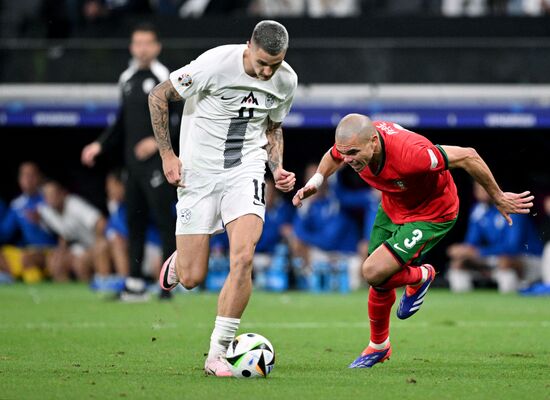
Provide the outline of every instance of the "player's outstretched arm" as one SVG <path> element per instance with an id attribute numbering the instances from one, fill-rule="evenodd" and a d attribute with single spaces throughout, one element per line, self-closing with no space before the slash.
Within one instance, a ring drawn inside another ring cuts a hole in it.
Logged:
<path id="1" fill-rule="evenodd" d="M 301 201 L 315 194 L 323 183 L 325 179 L 329 177 L 335 172 L 344 164 L 343 161 L 337 161 L 330 155 L 331 149 L 325 153 L 320 162 L 316 173 L 302 188 L 297 191 L 292 200 L 294 206 L 299 207 L 303 206 Z"/>
<path id="2" fill-rule="evenodd" d="M 149 94 L 148 101 L 152 125 L 155 137 L 162 160 L 164 174 L 169 183 L 176 186 L 184 186 L 182 180 L 181 162 L 174 152 L 171 143 L 169 128 L 169 114 L 168 107 L 170 101 L 177 101 L 183 99 L 177 92 L 170 81 L 167 80 L 157 85 Z"/>
<path id="3" fill-rule="evenodd" d="M 293 190 L 296 181 L 295 174 L 292 172 L 286 171 L 283 167 L 283 155 L 284 145 L 282 129 L 280 122 L 274 122 L 268 119 L 268 126 L 266 132 L 266 136 L 268 140 L 268 144 L 266 148 L 268 155 L 268 165 L 271 171 L 275 181 L 275 187 L 284 192 L 288 192 Z"/>
<path id="4" fill-rule="evenodd" d="M 498 185 L 492 173 L 486 163 L 473 148 L 466 148 L 455 146 L 442 146 L 448 157 L 449 168 L 462 168 L 480 184 L 481 184 L 494 201 L 497 208 L 511 226 L 512 220 L 509 214 L 528 214 L 533 204 L 534 197 L 527 191 L 521 193 L 503 192 Z"/>

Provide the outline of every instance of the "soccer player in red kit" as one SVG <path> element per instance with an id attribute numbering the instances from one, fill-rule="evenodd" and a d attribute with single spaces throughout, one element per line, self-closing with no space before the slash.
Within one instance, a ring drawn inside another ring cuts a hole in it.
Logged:
<path id="1" fill-rule="evenodd" d="M 429 140 L 394 123 L 382 121 L 372 121 L 364 115 L 350 114 L 343 118 L 337 126 L 334 146 L 323 156 L 316 173 L 294 196 L 293 204 L 300 208 L 302 200 L 316 193 L 324 180 L 346 163 L 350 166 L 371 186 L 382 192 L 382 199 L 375 220 L 369 243 L 369 255 L 362 265 L 362 274 L 370 285 L 368 305 L 371 332 L 369 344 L 349 368 L 368 368 L 389 358 L 391 354 L 389 335 L 390 312 L 396 298 L 395 289 L 402 286 L 406 287 L 397 310 L 397 316 L 401 319 L 406 319 L 418 311 L 435 276 L 435 270 L 431 265 L 419 263 L 423 257 L 452 227 L 456 222 L 459 206 L 457 190 L 449 169 L 462 168 L 485 188 L 504 217 L 511 224 L 510 214 L 527 214 L 533 205 L 530 192 L 516 193 L 502 192 L 488 167 L 473 148 L 433 145 Z"/>

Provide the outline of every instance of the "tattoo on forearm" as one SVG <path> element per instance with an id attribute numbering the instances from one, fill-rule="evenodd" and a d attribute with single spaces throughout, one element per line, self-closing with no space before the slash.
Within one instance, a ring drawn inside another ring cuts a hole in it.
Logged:
<path id="1" fill-rule="evenodd" d="M 284 145 L 283 138 L 281 123 L 275 123 L 270 120 L 269 119 L 266 134 L 268 140 L 268 144 L 266 148 L 268 155 L 268 166 L 273 174 L 277 168 L 281 166 L 282 162 Z"/>
<path id="2" fill-rule="evenodd" d="M 168 124 L 169 120 L 169 114 L 168 107 L 169 101 L 175 101 L 182 100 L 181 96 L 176 91 L 173 87 L 170 81 L 164 81 L 155 87 L 150 93 L 148 99 L 151 120 L 154 133 L 160 153 L 171 150 L 172 148 Z"/>

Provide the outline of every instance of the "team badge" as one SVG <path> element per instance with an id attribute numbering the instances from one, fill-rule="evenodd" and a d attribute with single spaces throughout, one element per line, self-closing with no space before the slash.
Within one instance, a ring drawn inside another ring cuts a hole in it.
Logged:
<path id="1" fill-rule="evenodd" d="M 272 107 L 275 101 L 275 97 L 271 94 L 267 94 L 265 101 L 265 104 L 267 108 L 268 108 Z"/>
<path id="2" fill-rule="evenodd" d="M 252 91 L 249 94 L 242 99 L 241 104 L 251 104 L 258 105 L 258 102 Z"/>
<path id="3" fill-rule="evenodd" d="M 191 210 L 187 208 L 180 210 L 180 219 L 183 224 L 184 222 L 184 224 L 189 222 L 191 218 Z"/>
<path id="4" fill-rule="evenodd" d="M 189 74 L 185 73 L 178 77 L 178 82 L 181 86 L 186 87 L 190 87 L 193 82 L 192 78 Z"/>
<path id="5" fill-rule="evenodd" d="M 405 183 L 403 181 L 399 180 L 395 180 L 394 183 L 397 187 L 399 187 L 400 190 L 405 190 L 406 188 Z"/>

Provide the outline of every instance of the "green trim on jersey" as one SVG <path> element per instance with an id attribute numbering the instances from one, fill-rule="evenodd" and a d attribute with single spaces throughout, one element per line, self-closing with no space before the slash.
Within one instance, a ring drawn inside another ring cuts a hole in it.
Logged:
<path id="1" fill-rule="evenodd" d="M 374 176 L 378 176 L 382 171 L 385 165 L 386 159 L 386 155 L 385 142 L 382 134 L 381 133 L 377 131 L 378 136 L 380 141 L 381 149 L 381 154 L 382 158 L 377 168 L 376 172 L 372 171 Z"/>
<path id="2" fill-rule="evenodd" d="M 454 225 L 458 218 L 445 222 L 437 223 L 422 221 L 413 222 L 402 224 L 394 224 L 380 205 L 377 212 L 374 223 L 369 242 L 369 254 L 372 254 L 380 245 L 384 245 L 392 254 L 401 265 L 411 264 L 414 265 L 421 265 L 423 257 L 430 250 L 447 234 Z"/>
<path id="3" fill-rule="evenodd" d="M 445 161 L 445 169 L 448 170 L 449 168 L 449 164 L 448 157 L 445 151 L 442 147 L 443 146 L 436 144 L 438 145 L 435 145 L 441 153 Z"/>

